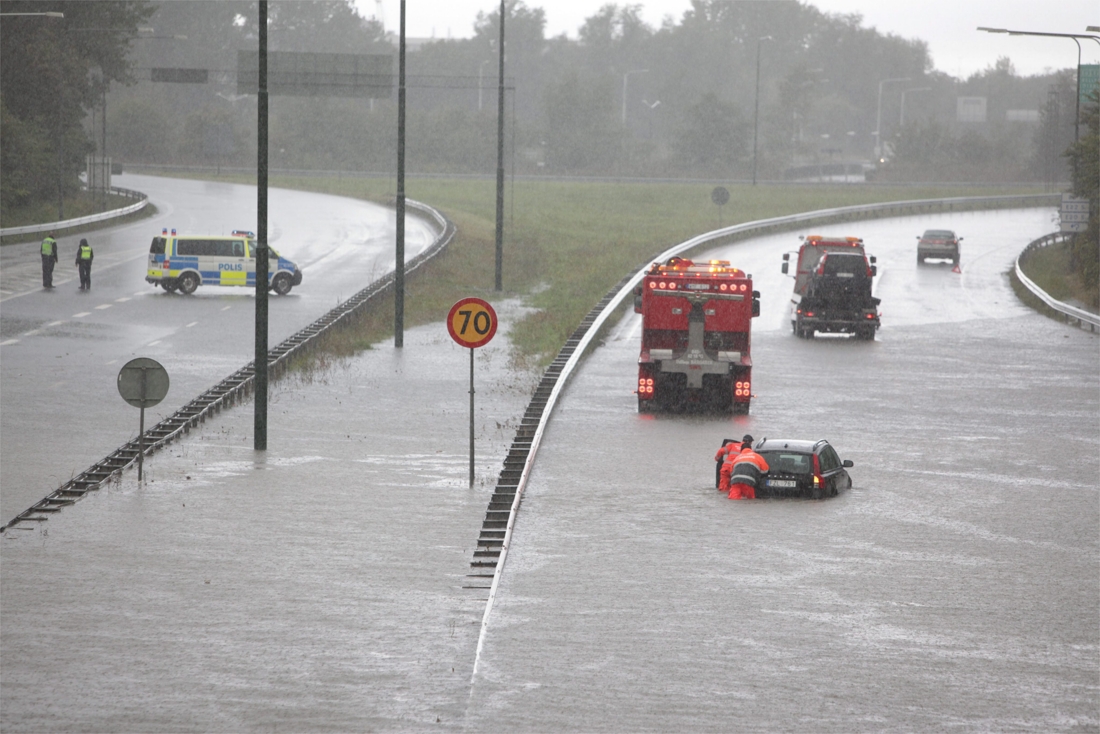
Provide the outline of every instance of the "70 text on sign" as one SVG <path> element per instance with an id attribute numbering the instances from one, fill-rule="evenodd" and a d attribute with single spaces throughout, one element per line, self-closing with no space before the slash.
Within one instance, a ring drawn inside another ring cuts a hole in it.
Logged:
<path id="1" fill-rule="evenodd" d="M 461 346 L 472 348 L 480 347 L 488 343 L 496 333 L 498 320 L 495 311 L 489 303 L 480 298 L 470 297 L 456 302 L 451 308 L 447 318 L 447 326 L 452 339 Z"/>

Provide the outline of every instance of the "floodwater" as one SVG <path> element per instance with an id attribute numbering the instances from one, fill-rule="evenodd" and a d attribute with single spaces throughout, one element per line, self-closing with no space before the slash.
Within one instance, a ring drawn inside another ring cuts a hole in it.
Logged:
<path id="1" fill-rule="evenodd" d="M 475 674 L 474 663 L 485 592 L 463 588 L 488 496 L 538 375 L 510 364 L 505 333 L 518 307 L 498 306 L 503 326 L 492 344 L 476 351 L 476 483 L 468 487 L 469 357 L 438 324 L 407 331 L 403 351 L 383 343 L 353 359 L 274 386 L 266 456 L 251 451 L 251 406 L 226 411 L 148 462 L 143 487 L 132 473 L 39 526 L 3 534 L 0 585 L 0 727 L 5 731 L 837 731 L 1099 731 L 1100 722 L 1100 339 L 1020 308 L 1002 276 L 1030 232 L 1048 224 L 1033 213 L 966 217 L 975 234 L 991 226 L 1018 231 L 1021 242 L 990 243 L 966 232 L 963 279 L 946 267 L 909 274 L 900 264 L 914 227 L 943 226 L 934 217 L 900 221 L 895 243 L 881 236 L 884 326 L 875 342 L 793 338 L 784 322 L 783 298 L 767 298 L 754 341 L 754 403 L 749 417 L 643 416 L 634 412 L 638 322 L 632 313 L 612 326 L 565 391 L 540 446 Z M 731 502 L 713 489 L 713 453 L 720 442 L 748 431 L 759 437 L 828 438 L 853 466 L 854 489 L 826 501 L 771 500 Z M 763 283 L 786 245 L 737 245 Z M 960 309 L 922 308 L 921 289 L 960 303 Z"/>

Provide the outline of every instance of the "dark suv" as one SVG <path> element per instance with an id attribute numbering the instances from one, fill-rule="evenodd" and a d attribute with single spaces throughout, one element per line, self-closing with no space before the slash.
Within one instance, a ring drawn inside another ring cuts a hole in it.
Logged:
<path id="1" fill-rule="evenodd" d="M 806 497 L 817 499 L 837 495 L 840 490 L 849 488 L 853 485 L 846 469 L 854 466 L 851 460 L 841 460 L 834 448 L 825 439 L 814 441 L 764 438 L 753 447 L 768 462 L 769 470 L 762 486 L 756 489 L 756 497 Z"/>

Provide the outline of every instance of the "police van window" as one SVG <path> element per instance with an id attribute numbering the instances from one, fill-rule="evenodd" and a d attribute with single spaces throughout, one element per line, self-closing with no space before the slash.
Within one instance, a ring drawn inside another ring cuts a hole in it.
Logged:
<path id="1" fill-rule="evenodd" d="M 181 239 L 177 239 L 176 248 L 176 254 L 190 256 L 207 256 L 215 254 L 209 240 L 199 239 Z"/>
<path id="2" fill-rule="evenodd" d="M 153 237 L 150 249 L 150 254 L 159 255 L 164 254 L 166 241 L 164 237 Z"/>
<path id="3" fill-rule="evenodd" d="M 233 250 L 232 257 L 244 257 L 244 243 L 241 241 L 232 241 Z"/>
<path id="4" fill-rule="evenodd" d="M 210 241 L 214 251 L 213 254 L 218 257 L 234 257 L 234 242 L 231 240 L 213 240 Z"/>

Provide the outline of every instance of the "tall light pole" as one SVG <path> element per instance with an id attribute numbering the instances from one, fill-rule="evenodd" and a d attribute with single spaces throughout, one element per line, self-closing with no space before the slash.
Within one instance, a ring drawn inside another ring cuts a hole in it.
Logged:
<path id="1" fill-rule="evenodd" d="M 499 66 L 498 91 L 497 165 L 496 188 L 495 259 L 495 291 L 502 291 L 503 250 L 504 186 L 504 126 L 505 104 L 505 33 L 506 1 L 501 0 L 499 16 L 500 27 L 498 55 Z"/>
<path id="2" fill-rule="evenodd" d="M 911 88 L 903 91 L 901 95 L 901 102 L 899 122 L 899 127 L 904 127 L 905 115 L 905 102 L 906 94 L 913 92 L 918 92 L 929 91 L 932 89 L 928 87 L 924 87 L 920 88 Z"/>
<path id="3" fill-rule="evenodd" d="M 635 70 L 631 70 L 623 73 L 622 111 L 621 118 L 623 126 L 625 127 L 627 119 L 627 103 L 628 81 L 629 76 L 632 74 L 648 73 L 649 69 L 639 69 Z"/>
<path id="4" fill-rule="evenodd" d="M 487 59 L 480 62 L 478 73 L 478 112 L 482 111 L 483 107 L 483 89 L 482 85 L 483 71 L 485 64 L 490 63 L 492 59 Z"/>
<path id="5" fill-rule="evenodd" d="M 1050 37 L 1071 38 L 1077 46 L 1078 52 L 1076 75 L 1077 84 L 1076 91 L 1076 103 L 1074 120 L 1075 144 L 1078 140 L 1079 136 L 1080 104 L 1080 83 L 1081 47 L 1079 39 L 1085 38 L 1094 40 L 1100 43 L 1100 38 L 1091 35 L 1025 31 L 986 27 L 977 27 L 977 30 L 997 34 L 1007 34 L 1011 36 L 1029 36 Z M 1074 158 L 1074 174 L 1076 178 L 1076 158 Z"/>
<path id="6" fill-rule="evenodd" d="M 772 40 L 771 35 L 758 38 L 757 47 L 755 91 L 754 127 L 753 146 L 753 160 L 752 185 L 756 186 L 757 176 L 758 125 L 759 109 L 760 85 L 761 49 L 761 43 L 765 40 Z"/>
<path id="7" fill-rule="evenodd" d="M 909 78 L 892 78 L 879 81 L 878 90 L 877 108 L 875 138 L 875 157 L 876 163 L 882 162 L 881 130 L 882 122 L 881 116 L 882 108 L 882 97 L 883 89 L 886 84 L 911 81 Z"/>

